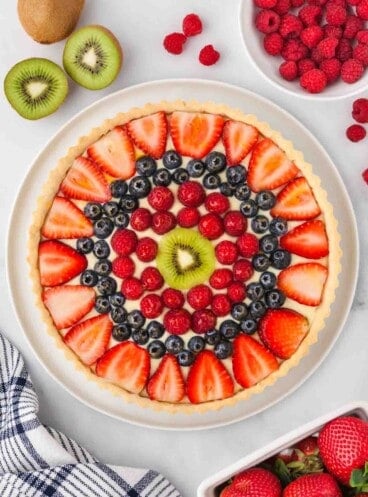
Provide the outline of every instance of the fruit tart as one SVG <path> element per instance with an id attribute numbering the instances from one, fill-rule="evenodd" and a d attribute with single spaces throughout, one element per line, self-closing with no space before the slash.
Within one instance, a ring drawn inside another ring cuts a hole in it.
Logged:
<path id="1" fill-rule="evenodd" d="M 217 104 L 178 101 L 153 104 L 118 115 L 79 140 L 57 164 L 42 192 L 30 231 L 29 258 L 36 299 L 48 329 L 69 359 L 68 365 L 85 371 L 88 379 L 141 406 L 175 412 L 200 412 L 227 406 L 261 391 L 289 372 L 315 343 L 329 313 L 338 281 L 340 259 L 339 236 L 331 205 L 312 168 L 288 141 L 254 116 Z"/>

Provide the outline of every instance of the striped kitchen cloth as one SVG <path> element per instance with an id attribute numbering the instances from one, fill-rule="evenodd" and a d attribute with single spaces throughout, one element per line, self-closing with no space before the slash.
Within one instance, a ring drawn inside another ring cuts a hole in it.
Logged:
<path id="1" fill-rule="evenodd" d="M 167 479 L 157 472 L 150 470 L 110 466 L 101 463 L 71 439 L 55 430 L 42 425 L 37 416 L 38 408 L 38 399 L 20 353 L 0 332 L 0 497 L 7 497 L 140 497 L 180 497 L 179 493 Z"/>

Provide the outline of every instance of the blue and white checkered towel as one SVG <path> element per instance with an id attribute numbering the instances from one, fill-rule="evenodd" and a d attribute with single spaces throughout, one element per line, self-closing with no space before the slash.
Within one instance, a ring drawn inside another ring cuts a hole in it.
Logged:
<path id="1" fill-rule="evenodd" d="M 180 497 L 179 493 L 166 478 L 155 471 L 122 467 L 111 467 L 99 462 L 77 443 L 55 430 L 42 425 L 37 416 L 38 400 L 22 358 L 17 349 L 0 334 L 0 497 L 7 497 L 137 497 Z"/>

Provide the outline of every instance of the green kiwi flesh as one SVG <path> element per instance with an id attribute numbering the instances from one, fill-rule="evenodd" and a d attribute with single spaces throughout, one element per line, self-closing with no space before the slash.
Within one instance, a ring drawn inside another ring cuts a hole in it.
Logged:
<path id="1" fill-rule="evenodd" d="M 212 243 L 195 230 L 183 228 L 177 228 L 164 235 L 160 242 L 158 252 L 156 259 L 157 266 L 167 284 L 174 289 L 182 290 L 189 289 L 208 280 L 215 268 L 215 255 Z"/>
<path id="2" fill-rule="evenodd" d="M 75 82 L 84 87 L 92 90 L 96 90 L 104 88 L 110 85 L 116 78 L 119 73 L 122 63 L 122 51 L 119 43 L 115 36 L 108 30 L 102 26 L 94 25 L 90 25 L 79 29 L 72 34 L 68 39 L 65 45 L 63 55 L 63 62 L 64 68 L 69 75 Z"/>
<path id="3" fill-rule="evenodd" d="M 66 98 L 68 91 L 68 83 L 66 75 L 62 69 L 56 64 L 48 59 L 40 58 L 30 58 L 19 62 L 11 68 L 5 78 L 4 85 L 4 91 L 7 98 L 14 109 L 23 117 L 27 119 L 34 120 L 42 118 L 56 111 Z"/>

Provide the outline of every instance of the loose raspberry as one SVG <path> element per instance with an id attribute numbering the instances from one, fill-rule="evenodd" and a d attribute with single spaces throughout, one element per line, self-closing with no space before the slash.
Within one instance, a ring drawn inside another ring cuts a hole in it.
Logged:
<path id="1" fill-rule="evenodd" d="M 193 309 L 198 310 L 206 308 L 211 302 L 212 298 L 212 290 L 208 286 L 204 285 L 197 285 L 189 290 L 187 295 L 187 299 L 189 304 Z"/>
<path id="2" fill-rule="evenodd" d="M 254 235 L 250 233 L 243 233 L 238 239 L 236 243 L 240 254 L 244 257 L 249 258 L 253 257 L 257 253 L 259 249 L 259 243 L 258 238 Z"/>
<path id="3" fill-rule="evenodd" d="M 263 45 L 266 52 L 270 55 L 275 56 L 280 54 L 284 43 L 282 36 L 278 33 L 271 33 L 264 36 Z"/>
<path id="4" fill-rule="evenodd" d="M 120 255 L 125 256 L 129 255 L 135 251 L 138 241 L 136 233 L 134 231 L 126 229 L 118 229 L 114 234 L 111 239 L 111 246 L 116 253 Z"/>
<path id="5" fill-rule="evenodd" d="M 220 193 L 216 192 L 213 192 L 208 195 L 205 201 L 205 206 L 208 211 L 212 213 L 220 214 L 224 214 L 230 207 L 230 204 L 229 199 Z"/>
<path id="6" fill-rule="evenodd" d="M 121 278 L 126 278 L 132 276 L 133 276 L 135 269 L 135 265 L 133 261 L 130 257 L 126 256 L 122 256 L 115 259 L 112 263 L 112 272 L 117 276 Z"/>
<path id="7" fill-rule="evenodd" d="M 368 20 L 368 0 L 361 0 L 357 6 L 356 8 L 356 12 L 359 17 L 364 20 Z"/>
<path id="8" fill-rule="evenodd" d="M 306 90 L 311 93 L 318 93 L 322 92 L 325 88 L 327 84 L 327 78 L 324 72 L 319 69 L 313 69 L 308 71 L 301 76 L 300 81 L 300 85 Z"/>
<path id="9" fill-rule="evenodd" d="M 204 65 L 206 66 L 210 66 L 216 64 L 220 58 L 220 54 L 211 44 L 205 46 L 200 50 L 199 57 L 199 62 Z"/>
<path id="10" fill-rule="evenodd" d="M 256 28 L 261 32 L 266 34 L 278 31 L 280 24 L 280 17 L 275 11 L 271 10 L 260 10 L 257 15 L 255 21 Z"/>
<path id="11" fill-rule="evenodd" d="M 341 71 L 341 79 L 348 84 L 352 84 L 359 80 L 363 74 L 364 70 L 363 64 L 359 61 L 354 59 L 349 59 L 342 64 Z"/>
<path id="12" fill-rule="evenodd" d="M 350 5 L 355 6 L 359 4 L 361 0 L 346 0 L 346 2 Z"/>
<path id="13" fill-rule="evenodd" d="M 311 59 L 306 59 L 303 59 L 297 62 L 299 76 L 310 70 L 315 68 L 316 67 L 315 62 Z"/>
<path id="14" fill-rule="evenodd" d="M 308 53 L 308 49 L 300 40 L 292 39 L 287 41 L 284 45 L 281 53 L 282 57 L 286 60 L 297 61 L 307 57 Z"/>
<path id="15" fill-rule="evenodd" d="M 199 16 L 193 13 L 191 13 L 184 17 L 182 25 L 183 32 L 186 37 L 194 36 L 200 34 L 202 31 L 202 22 Z"/>
<path id="16" fill-rule="evenodd" d="M 279 72 L 283 79 L 288 80 L 286 81 L 291 81 L 295 80 L 298 76 L 298 67 L 296 62 L 289 60 L 291 61 L 286 61 L 282 63 L 279 67 Z"/>
<path id="17" fill-rule="evenodd" d="M 277 2 L 277 0 L 254 0 L 255 5 L 260 8 L 263 9 L 271 9 L 276 6 Z"/>
<path id="18" fill-rule="evenodd" d="M 235 303 L 242 302 L 245 300 L 246 296 L 246 289 L 243 283 L 239 282 L 232 282 L 227 289 L 227 294 L 231 302 Z"/>
<path id="19" fill-rule="evenodd" d="M 157 186 L 152 189 L 147 198 L 148 202 L 154 209 L 159 210 L 165 211 L 169 210 L 172 206 L 174 202 L 174 196 L 170 189 L 164 186 Z"/>
<path id="20" fill-rule="evenodd" d="M 329 4 L 326 9 L 326 20 L 328 24 L 335 26 L 342 26 L 345 22 L 347 18 L 347 12 L 345 8 L 337 5 L 335 4 Z"/>
<path id="21" fill-rule="evenodd" d="M 303 7 L 299 11 L 298 15 L 301 20 L 305 26 L 309 26 L 317 24 L 319 25 L 321 21 L 322 17 L 322 9 L 320 6 L 314 5 L 307 5 Z"/>
<path id="22" fill-rule="evenodd" d="M 341 27 L 335 26 L 327 25 L 325 26 L 324 27 L 324 35 L 327 39 L 328 38 L 332 37 L 340 39 L 343 35 L 343 31 Z"/>
<path id="23" fill-rule="evenodd" d="M 197 225 L 199 221 L 200 217 L 200 213 L 199 212 L 196 208 L 192 207 L 183 207 L 177 214 L 177 221 L 179 225 L 179 226 L 187 228 L 193 227 Z"/>
<path id="24" fill-rule="evenodd" d="M 359 43 L 368 44 L 368 30 L 362 30 L 357 33 L 356 38 Z"/>
<path id="25" fill-rule="evenodd" d="M 153 319 L 159 317 L 163 309 L 163 304 L 159 296 L 155 294 L 150 294 L 143 297 L 140 303 L 140 308 L 143 316 L 149 319 Z"/>
<path id="26" fill-rule="evenodd" d="M 141 275 L 141 279 L 144 289 L 151 291 L 154 291 L 159 289 L 163 286 L 164 282 L 163 278 L 159 271 L 156 268 L 152 267 L 148 267 L 143 270 L 143 271 Z"/>
<path id="27" fill-rule="evenodd" d="M 359 61 L 363 64 L 364 68 L 368 66 L 368 45 L 360 43 L 359 42 L 353 50 L 353 58 Z"/>
<path id="28" fill-rule="evenodd" d="M 221 217 L 214 213 L 210 213 L 201 217 L 198 227 L 199 230 L 202 235 L 210 240 L 213 240 L 218 238 L 223 234 L 224 230 L 223 223 Z"/>
<path id="29" fill-rule="evenodd" d="M 347 138 L 351 141 L 354 142 L 358 142 L 362 140 L 366 137 L 366 132 L 365 128 L 361 125 L 357 124 L 354 124 L 347 128 L 346 133 Z"/>
<path id="30" fill-rule="evenodd" d="M 199 310 L 194 312 L 192 316 L 192 323 L 191 327 L 195 333 L 201 334 L 205 333 L 216 326 L 216 321 L 217 321 L 216 317 L 212 311 L 207 309 Z"/>
<path id="31" fill-rule="evenodd" d="M 324 31 L 320 26 L 316 25 L 312 25 L 307 27 L 303 29 L 300 35 L 301 40 L 308 48 L 312 48 L 316 46 L 323 39 L 324 35 Z"/>
<path id="32" fill-rule="evenodd" d="M 177 309 L 181 308 L 184 304 L 185 300 L 184 295 L 178 290 L 170 288 L 168 288 L 163 291 L 162 295 L 162 299 L 165 306 L 171 309 Z"/>
<path id="33" fill-rule="evenodd" d="M 166 233 L 171 230 L 176 226 L 176 220 L 175 215 L 170 212 L 155 212 L 152 218 L 152 228 L 154 232 L 161 235 Z"/>
<path id="34" fill-rule="evenodd" d="M 252 276 L 254 272 L 251 262 L 246 259 L 241 259 L 236 262 L 233 267 L 234 280 L 243 282 L 249 280 Z"/>
<path id="35" fill-rule="evenodd" d="M 349 41 L 349 40 L 343 38 L 343 39 L 340 40 L 336 50 L 336 58 L 342 62 L 346 61 L 352 57 L 352 47 Z"/>
<path id="36" fill-rule="evenodd" d="M 233 242 L 225 240 L 219 243 L 215 248 L 215 254 L 218 261 L 222 264 L 228 265 L 229 264 L 233 264 L 236 260 L 238 256 L 238 248 Z"/>
<path id="37" fill-rule="evenodd" d="M 355 101 L 354 100 L 353 107 L 352 116 L 354 120 L 360 123 L 367 123 L 368 121 L 368 99 L 364 98 L 360 98 Z"/>
<path id="38" fill-rule="evenodd" d="M 341 70 L 341 63 L 338 59 L 334 58 L 330 58 L 332 59 L 327 59 L 322 61 L 320 65 L 320 69 L 326 74 L 328 84 L 329 84 L 335 81 L 339 78 Z"/>
<path id="39" fill-rule="evenodd" d="M 291 0 L 278 0 L 276 5 L 273 10 L 278 14 L 281 15 L 288 13 L 291 8 Z"/>
<path id="40" fill-rule="evenodd" d="M 148 237 L 144 237 L 138 241 L 138 244 L 136 250 L 136 254 L 139 260 L 143 262 L 149 262 L 155 259 L 158 250 L 158 246 L 155 240 Z"/>
<path id="41" fill-rule="evenodd" d="M 137 208 L 132 214 L 130 219 L 130 223 L 132 228 L 137 231 L 143 231 L 149 228 L 151 224 L 152 220 L 152 215 L 148 209 L 144 208 Z"/>
<path id="42" fill-rule="evenodd" d="M 325 38 L 318 43 L 317 48 L 317 49 L 320 53 L 322 58 L 325 59 L 329 59 L 334 57 L 339 41 L 337 38 Z"/>
<path id="43" fill-rule="evenodd" d="M 297 8 L 302 6 L 303 4 L 304 6 L 305 0 L 291 0 L 291 5 L 293 8 Z"/>
<path id="44" fill-rule="evenodd" d="M 186 333 L 190 329 L 191 325 L 191 319 L 190 315 L 188 311 L 184 309 L 176 309 L 174 310 L 170 310 L 165 314 L 163 322 L 164 326 L 168 332 L 172 334 L 179 335 Z"/>
<path id="45" fill-rule="evenodd" d="M 127 298 L 125 299 L 134 300 L 138 300 L 142 295 L 144 291 L 144 289 L 141 281 L 138 279 L 134 277 L 130 277 L 123 280 L 121 290 L 122 294 Z"/>
<path id="46" fill-rule="evenodd" d="M 311 52 L 310 56 L 313 61 L 318 65 L 324 60 L 320 52 L 317 48 L 318 47 L 314 47 L 311 51 Z"/>
<path id="47" fill-rule="evenodd" d="M 221 317 L 225 316 L 229 314 L 231 310 L 231 303 L 229 298 L 225 295 L 217 294 L 219 295 L 215 295 L 212 301 L 211 306 L 212 311 L 217 317 Z"/>
<path id="48" fill-rule="evenodd" d="M 247 228 L 247 219 L 238 211 L 230 211 L 225 214 L 223 224 L 224 222 L 224 228 L 227 234 L 231 236 L 239 236 L 245 232 Z"/>
<path id="49" fill-rule="evenodd" d="M 200 206 L 203 202 L 206 195 L 204 189 L 200 183 L 195 181 L 187 181 L 179 186 L 178 193 L 178 199 L 184 206 L 189 207 L 196 207 Z"/>
<path id="50" fill-rule="evenodd" d="M 362 173 L 363 180 L 364 180 L 367 185 L 368 183 L 368 169 L 365 169 Z"/>
<path id="51" fill-rule="evenodd" d="M 292 14 L 285 14 L 281 19 L 279 30 L 280 35 L 284 38 L 298 38 L 303 28 L 303 24 L 299 18 Z"/>
<path id="52" fill-rule="evenodd" d="M 169 53 L 177 55 L 182 53 L 184 45 L 187 39 L 185 35 L 181 33 L 175 32 L 165 36 L 163 43 L 164 47 Z"/>
<path id="53" fill-rule="evenodd" d="M 233 273 L 230 269 L 226 269 L 224 268 L 222 269 L 216 269 L 212 274 L 209 281 L 211 286 L 216 289 L 223 289 L 228 287 L 232 281 L 233 279 Z"/>
<path id="54" fill-rule="evenodd" d="M 330 0 L 307 0 L 307 3 L 311 5 L 314 5 L 323 6 Z"/>
<path id="55" fill-rule="evenodd" d="M 344 38 L 353 39 L 357 36 L 357 34 L 364 26 L 363 20 L 354 15 L 348 15 L 344 28 L 343 34 Z"/>

